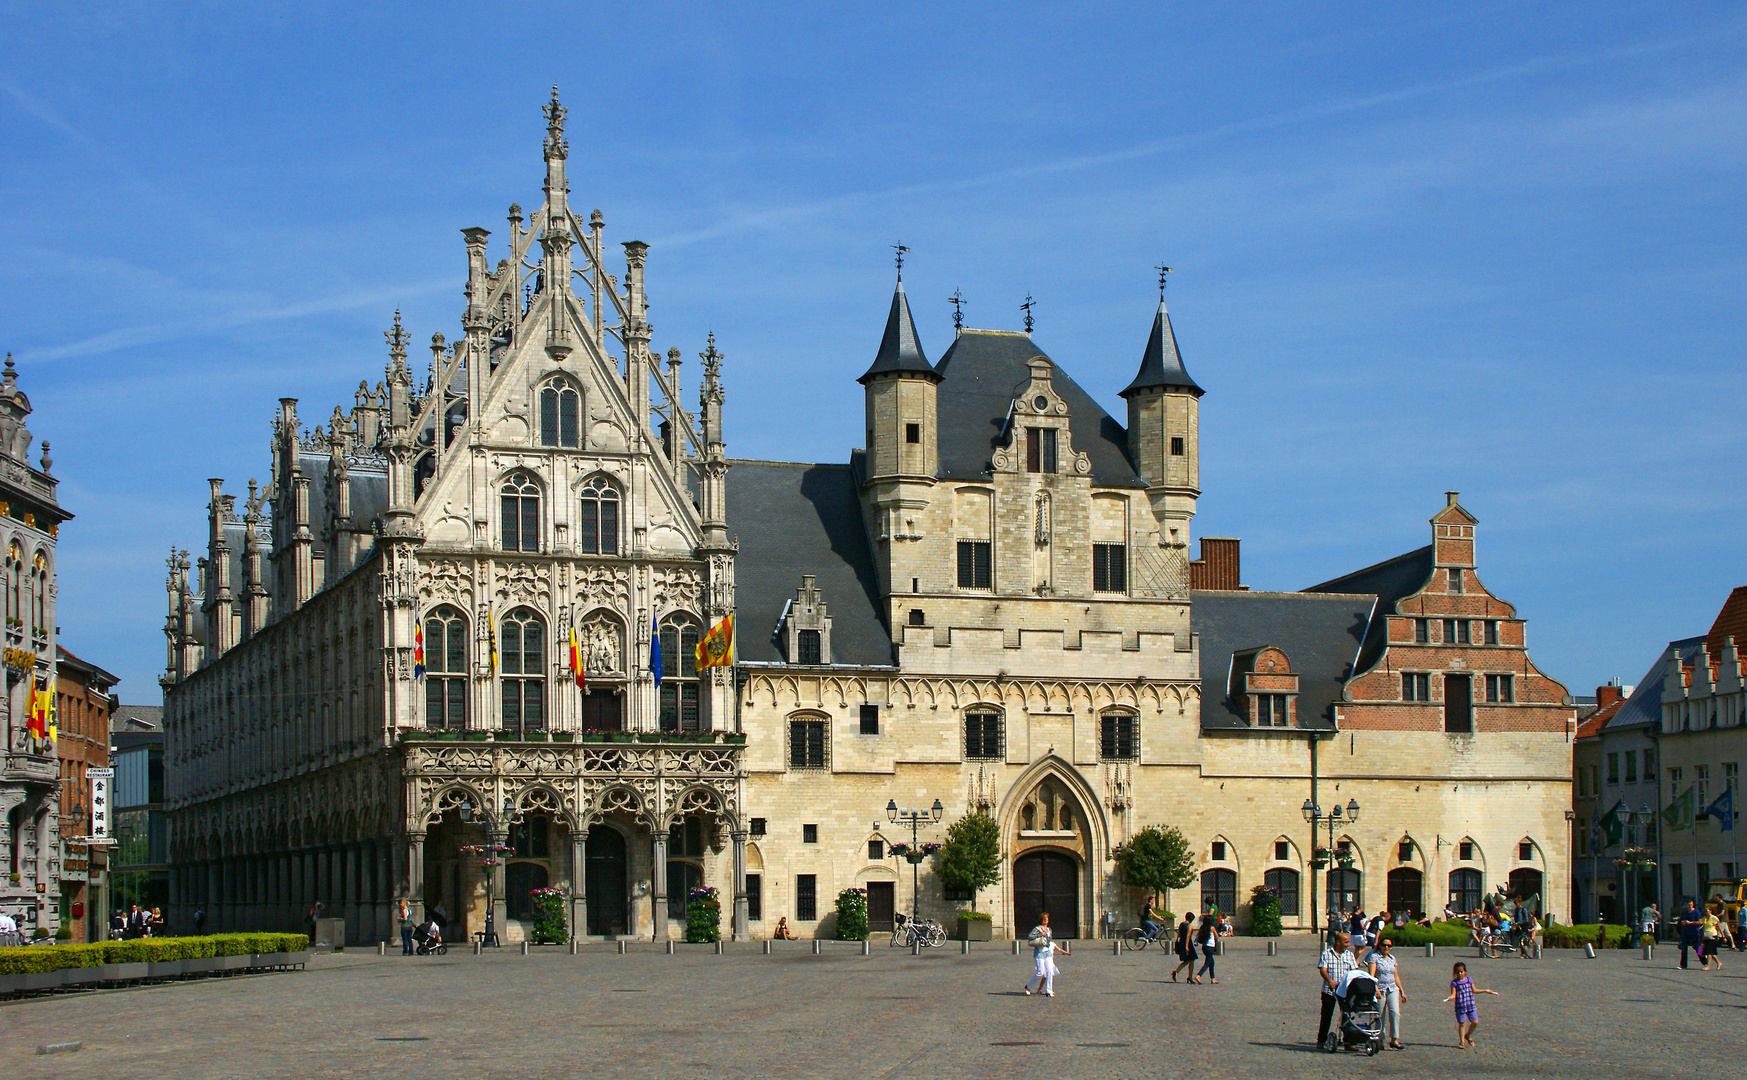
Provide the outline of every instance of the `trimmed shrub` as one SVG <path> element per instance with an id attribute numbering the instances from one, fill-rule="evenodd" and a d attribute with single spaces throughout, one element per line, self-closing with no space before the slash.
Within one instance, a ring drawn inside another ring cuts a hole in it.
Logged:
<path id="1" fill-rule="evenodd" d="M 686 942 L 714 942 L 720 940 L 720 905 L 717 889 L 701 885 L 688 893 Z"/>
<path id="2" fill-rule="evenodd" d="M 1467 944 L 1470 938 L 1470 928 L 1466 922 L 1459 920 L 1450 920 L 1436 923 L 1429 927 L 1411 923 L 1399 928 L 1389 926 L 1381 930 L 1379 937 L 1393 941 L 1398 948 L 1403 947 L 1422 946 L 1429 943 L 1444 947 L 1459 947 Z"/>
<path id="3" fill-rule="evenodd" d="M 1251 904 L 1252 913 L 1250 929 L 1251 936 L 1262 937 L 1277 937 L 1282 935 L 1281 913 L 1278 891 L 1264 885 L 1253 888 Z"/>
<path id="4" fill-rule="evenodd" d="M 308 936 L 303 934 L 259 933 L 214 935 L 194 938 L 146 938 L 85 944 L 43 945 L 0 948 L 0 974 L 30 973 L 72 968 L 131 963 L 161 962 L 208 957 L 305 951 L 308 947 Z"/>
<path id="5" fill-rule="evenodd" d="M 1561 925 L 1544 928 L 1542 938 L 1545 948 L 1582 948 L 1585 944 L 1596 944 L 1600 924 Z M 1638 942 L 1639 935 L 1626 925 L 1608 924 L 1604 947 L 1621 949 L 1634 947 Z"/>
<path id="6" fill-rule="evenodd" d="M 839 893 L 836 903 L 835 931 L 837 940 L 866 940 L 868 936 L 868 917 L 866 889 L 846 888 Z"/>
<path id="7" fill-rule="evenodd" d="M 532 889 L 534 934 L 536 944 L 566 944 L 568 940 L 568 929 L 565 913 L 565 894 L 562 888 Z"/>

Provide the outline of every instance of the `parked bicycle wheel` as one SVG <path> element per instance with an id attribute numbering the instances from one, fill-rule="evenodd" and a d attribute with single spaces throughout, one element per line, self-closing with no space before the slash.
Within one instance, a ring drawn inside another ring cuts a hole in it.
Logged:
<path id="1" fill-rule="evenodd" d="M 1132 951 L 1144 950 L 1151 941 L 1144 931 L 1139 927 L 1130 929 L 1121 936 L 1125 948 Z"/>
<path id="2" fill-rule="evenodd" d="M 927 935 L 926 946 L 937 948 L 943 946 L 946 939 L 945 929 L 937 924 L 931 924 L 926 931 Z"/>

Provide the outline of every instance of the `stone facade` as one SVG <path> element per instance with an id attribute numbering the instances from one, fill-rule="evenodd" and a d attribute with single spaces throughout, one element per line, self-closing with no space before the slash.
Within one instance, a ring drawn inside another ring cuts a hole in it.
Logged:
<path id="1" fill-rule="evenodd" d="M 27 460 L 34 437 L 24 425 L 33 408 L 18 383 L 12 357 L 8 354 L 0 381 L 0 551 L 4 550 L 5 646 L 4 757 L 0 775 L 0 846 L 7 854 L 6 876 L 0 880 L 0 908 L 12 915 L 26 937 L 42 929 L 53 935 L 59 928 L 58 899 L 62 874 L 61 830 L 58 813 L 61 770 L 52 739 L 35 737 L 29 729 L 31 693 L 56 684 L 56 541 L 59 525 L 73 516 L 59 507 L 48 442 L 42 444 L 39 468 Z"/>

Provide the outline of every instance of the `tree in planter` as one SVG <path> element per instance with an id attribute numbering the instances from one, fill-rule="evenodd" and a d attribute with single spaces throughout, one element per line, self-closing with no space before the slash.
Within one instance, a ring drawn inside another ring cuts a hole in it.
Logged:
<path id="1" fill-rule="evenodd" d="M 565 893 L 561 887 L 532 889 L 534 934 L 535 944 L 567 944 L 568 932 L 564 909 Z"/>
<path id="2" fill-rule="evenodd" d="M 868 914 L 866 889 L 848 888 L 841 891 L 837 896 L 835 928 L 837 940 L 866 940 L 868 936 Z"/>
<path id="3" fill-rule="evenodd" d="M 971 898 L 972 911 L 976 912 L 976 892 L 998 883 L 1001 856 L 998 824 L 989 814 L 980 811 L 958 819 L 948 828 L 946 841 L 941 850 L 941 863 L 938 873 L 944 887 L 949 890 L 967 892 Z"/>
<path id="4" fill-rule="evenodd" d="M 1252 895 L 1251 935 L 1261 937 L 1277 937 L 1282 935 L 1281 913 L 1279 893 L 1276 889 L 1263 885 L 1254 887 Z"/>
<path id="5" fill-rule="evenodd" d="M 718 890 L 712 887 L 701 886 L 691 889 L 688 894 L 686 938 L 687 942 L 714 942 L 720 940 L 720 906 Z"/>
<path id="6" fill-rule="evenodd" d="M 1187 842 L 1180 830 L 1173 826 L 1153 825 L 1144 828 L 1116 849 L 1114 860 L 1125 881 L 1129 886 L 1148 890 L 1154 894 L 1164 893 L 1167 908 L 1169 890 L 1188 887 L 1195 880 L 1194 859 Z"/>

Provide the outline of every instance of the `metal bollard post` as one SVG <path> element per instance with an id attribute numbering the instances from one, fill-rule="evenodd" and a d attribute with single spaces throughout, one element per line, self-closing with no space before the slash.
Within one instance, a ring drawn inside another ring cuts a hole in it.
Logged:
<path id="1" fill-rule="evenodd" d="M 569 943 L 569 954 L 573 956 L 578 955 L 578 943 L 573 937 Z"/>
<path id="2" fill-rule="evenodd" d="M 668 955 L 674 955 L 676 950 L 675 947 L 675 943 L 670 939 L 665 942 L 665 950 Z"/>
<path id="3" fill-rule="evenodd" d="M 813 955 L 822 955 L 822 942 L 819 938 L 812 939 L 812 951 Z"/>
<path id="4" fill-rule="evenodd" d="M 1012 943 L 1012 955 L 1016 956 L 1020 956 L 1020 943 L 1018 939 L 1015 939 Z"/>
<path id="5" fill-rule="evenodd" d="M 1641 947 L 1642 959 L 1648 961 L 1653 960 L 1654 943 L 1650 942 L 1644 942 Z"/>
<path id="6" fill-rule="evenodd" d="M 1427 942 L 1425 946 L 1425 955 L 1429 958 L 1435 957 L 1436 946 L 1434 942 Z"/>
<path id="7" fill-rule="evenodd" d="M 379 941 L 378 946 L 378 956 L 385 956 L 387 947 L 386 942 Z"/>
<path id="8" fill-rule="evenodd" d="M 520 954 L 526 957 L 529 953 L 529 943 L 524 940 L 520 945 Z"/>
<path id="9" fill-rule="evenodd" d="M 723 945 L 722 941 L 718 940 L 714 943 L 714 954 L 718 956 L 723 955 Z"/>
<path id="10" fill-rule="evenodd" d="M 1584 949 L 1586 958 L 1593 959 L 1596 957 L 1595 948 L 1593 943 L 1585 942 Z"/>
<path id="11" fill-rule="evenodd" d="M 482 945 L 482 941 L 476 938 L 473 942 L 473 954 L 477 956 L 481 955 Z"/>
<path id="12" fill-rule="evenodd" d="M 1112 941 L 1112 951 L 1113 955 L 1121 956 L 1121 941 L 1118 939 Z"/>
<path id="13" fill-rule="evenodd" d="M 765 939 L 762 943 L 762 955 L 772 955 L 772 941 L 769 939 Z"/>
<path id="14" fill-rule="evenodd" d="M 860 954 L 864 957 L 870 956 L 870 942 L 864 938 L 860 944 Z"/>
<path id="15" fill-rule="evenodd" d="M 920 941 L 914 941 L 911 946 L 911 952 L 913 956 L 920 956 L 922 953 L 922 945 Z"/>
<path id="16" fill-rule="evenodd" d="M 969 956 L 971 949 L 969 940 L 961 940 L 961 955 Z"/>
<path id="17" fill-rule="evenodd" d="M 627 942 L 623 940 L 619 940 L 617 943 L 617 951 L 619 955 L 627 955 Z"/>

